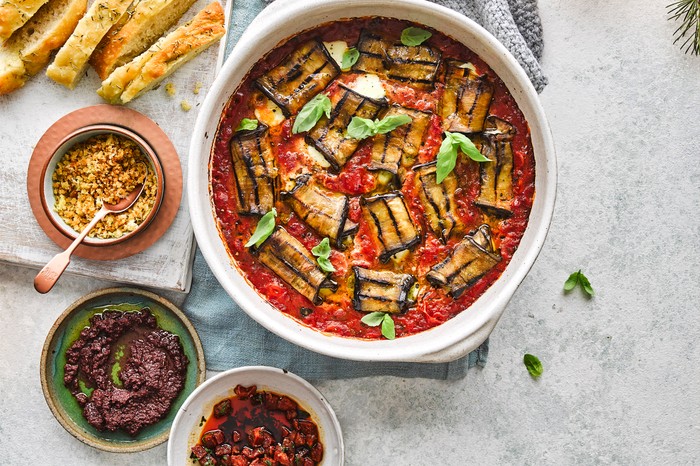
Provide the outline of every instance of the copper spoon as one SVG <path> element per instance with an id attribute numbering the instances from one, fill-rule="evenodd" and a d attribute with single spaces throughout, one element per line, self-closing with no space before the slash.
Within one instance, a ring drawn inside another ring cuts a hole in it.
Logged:
<path id="1" fill-rule="evenodd" d="M 34 286 L 37 291 L 41 293 L 46 293 L 50 291 L 58 280 L 69 264 L 71 254 L 98 222 L 111 213 L 120 213 L 128 209 L 138 200 L 144 189 L 144 184 L 140 183 L 124 198 L 116 204 L 111 204 L 103 203 L 102 207 L 91 221 L 82 231 L 66 250 L 54 256 L 37 275 L 34 280 Z"/>

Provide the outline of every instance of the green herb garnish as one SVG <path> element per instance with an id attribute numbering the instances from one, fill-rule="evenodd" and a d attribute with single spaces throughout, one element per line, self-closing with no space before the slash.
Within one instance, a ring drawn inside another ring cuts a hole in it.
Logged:
<path id="1" fill-rule="evenodd" d="M 360 56 L 360 53 L 357 48 L 352 47 L 345 50 L 342 57 L 341 64 L 341 70 L 345 71 L 350 69 L 358 60 Z"/>
<path id="2" fill-rule="evenodd" d="M 417 46 L 421 44 L 431 37 L 433 35 L 428 31 L 414 27 L 408 27 L 402 31 L 401 37 L 401 41 L 403 45 L 410 46 Z"/>
<path id="3" fill-rule="evenodd" d="M 566 281 L 564 285 L 564 290 L 568 292 L 574 289 L 578 283 L 580 284 L 585 293 L 589 296 L 594 296 L 594 291 L 587 277 L 579 270 L 571 274 Z"/>
<path id="4" fill-rule="evenodd" d="M 79 380 L 79 385 L 80 391 L 89 397 L 91 396 L 94 390 L 94 388 L 88 387 L 83 380 Z"/>
<path id="5" fill-rule="evenodd" d="M 374 327 L 381 325 L 381 332 L 384 337 L 390 340 L 395 339 L 395 325 L 393 319 L 389 313 L 377 312 L 373 312 L 364 316 L 360 321 L 369 326 Z"/>
<path id="6" fill-rule="evenodd" d="M 252 236 L 245 245 L 246 248 L 254 245 L 258 247 L 271 235 L 274 230 L 275 224 L 275 217 L 277 216 L 277 212 L 275 208 L 272 208 L 272 210 L 268 212 L 260 219 Z"/>
<path id="7" fill-rule="evenodd" d="M 119 379 L 119 374 L 121 370 L 121 366 L 120 362 L 124 354 L 124 349 L 125 349 L 124 345 L 119 345 L 115 353 L 115 363 L 112 365 L 111 374 L 113 384 L 117 387 L 122 387 L 122 382 L 120 378 Z"/>
<path id="8" fill-rule="evenodd" d="M 317 262 L 322 271 L 327 272 L 333 272 L 336 270 L 333 266 L 329 259 L 332 250 L 331 249 L 328 236 L 317 245 L 311 249 L 312 254 L 317 257 Z"/>
<path id="9" fill-rule="evenodd" d="M 453 170 L 455 166 L 459 149 L 473 160 L 479 162 L 488 162 L 491 160 L 482 155 L 470 139 L 466 136 L 460 133 L 454 133 L 445 131 L 445 140 L 444 138 L 437 155 L 437 169 L 436 171 L 437 183 L 441 183 Z"/>
<path id="10" fill-rule="evenodd" d="M 524 354 L 523 361 L 530 375 L 534 378 L 541 376 L 543 372 L 543 368 L 540 360 L 535 356 L 531 354 Z"/>
<path id="11" fill-rule="evenodd" d="M 296 117 L 292 130 L 293 135 L 312 129 L 324 113 L 328 119 L 332 108 L 331 102 L 328 96 L 322 93 L 317 95 L 304 105 L 304 106 Z"/>
<path id="12" fill-rule="evenodd" d="M 348 135 L 355 139 L 361 140 L 377 134 L 385 134 L 393 130 L 402 125 L 412 122 L 412 118 L 407 115 L 404 114 L 400 115 L 393 115 L 387 116 L 381 120 L 375 119 L 374 121 L 369 119 L 358 117 L 353 117 L 347 129 Z"/>
<path id="13" fill-rule="evenodd" d="M 258 126 L 258 120 L 254 119 L 243 118 L 238 126 L 235 131 L 237 132 L 243 130 L 255 130 Z"/>
<path id="14" fill-rule="evenodd" d="M 674 45 L 685 38 L 684 42 L 680 46 L 684 53 L 689 53 L 693 55 L 700 55 L 700 0 L 677 0 L 667 6 L 668 10 L 669 20 L 680 20 L 680 25 L 674 32 Z"/>

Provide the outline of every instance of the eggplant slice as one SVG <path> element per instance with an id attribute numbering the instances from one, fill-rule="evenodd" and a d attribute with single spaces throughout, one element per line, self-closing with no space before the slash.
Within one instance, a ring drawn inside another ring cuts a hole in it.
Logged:
<path id="1" fill-rule="evenodd" d="M 457 213 L 457 205 L 455 201 L 455 193 L 458 188 L 458 183 L 454 172 L 449 173 L 441 183 L 437 183 L 437 162 L 433 161 L 425 164 L 414 166 L 416 188 L 429 225 L 433 231 L 445 244 L 453 232 L 462 230 L 462 224 Z"/>
<path id="2" fill-rule="evenodd" d="M 255 251 L 260 261 L 269 268 L 283 280 L 316 305 L 323 301 L 319 293 L 324 287 L 334 292 L 337 288 L 337 284 L 328 278 L 327 274 L 320 269 L 314 256 L 304 246 L 301 242 L 286 231 L 283 227 L 279 226 Z"/>
<path id="3" fill-rule="evenodd" d="M 509 217 L 512 213 L 513 185 L 513 162 L 512 139 L 515 132 L 515 128 L 510 123 L 490 115 L 487 119 L 483 136 L 480 140 L 481 152 L 492 161 L 480 163 L 480 171 L 481 187 L 479 196 L 473 203 L 484 210 L 500 217 Z"/>
<path id="4" fill-rule="evenodd" d="M 420 230 L 417 229 L 407 210 L 402 194 L 398 191 L 388 193 L 361 199 L 368 222 L 379 241 L 382 251 L 378 257 L 381 262 L 385 263 L 396 253 L 409 249 L 421 242 Z"/>
<path id="5" fill-rule="evenodd" d="M 341 84 L 339 84 L 339 94 L 332 97 L 335 102 L 329 119 L 324 115 L 306 137 L 308 143 L 314 146 L 329 162 L 333 171 L 338 172 L 352 155 L 361 141 L 350 137 L 346 135 L 347 127 L 354 116 L 373 120 L 385 106 L 385 102 L 364 96 Z"/>
<path id="6" fill-rule="evenodd" d="M 277 176 L 277 169 L 275 165 L 275 159 L 268 135 L 268 127 L 262 123 L 254 130 L 236 132 L 230 141 L 229 146 L 233 164 L 235 185 L 237 189 L 238 207 L 238 212 L 242 214 L 255 214 L 262 215 L 270 211 L 274 206 L 276 197 L 275 188 L 275 183 Z"/>
<path id="7" fill-rule="evenodd" d="M 346 195 L 328 190 L 311 181 L 310 175 L 301 175 L 295 179 L 296 185 L 291 191 L 281 193 L 283 197 L 292 208 L 297 215 L 322 236 L 328 238 L 339 247 L 344 238 L 355 233 L 359 226 L 348 219 L 349 200 Z"/>
<path id="8" fill-rule="evenodd" d="M 451 296 L 456 299 L 468 288 L 500 262 L 501 257 L 493 251 L 490 229 L 485 223 L 475 231 L 466 236 L 463 240 L 456 244 L 451 254 L 443 261 L 433 266 L 426 276 L 429 283 L 436 287 L 446 288 Z"/>
<path id="9" fill-rule="evenodd" d="M 483 132 L 494 90 L 494 87 L 486 75 L 479 76 L 464 63 L 456 60 L 448 60 L 445 81 L 445 89 L 440 101 L 439 110 L 440 115 L 443 119 L 443 128 L 447 131 L 467 133 Z"/>
<path id="10" fill-rule="evenodd" d="M 427 45 L 409 46 L 404 45 L 399 41 L 393 41 L 363 30 L 358 43 L 357 48 L 360 53 L 360 57 L 353 67 L 353 71 L 362 71 L 382 75 L 390 79 L 397 80 L 421 87 L 425 87 L 434 85 L 441 59 L 441 55 L 438 50 Z"/>
<path id="11" fill-rule="evenodd" d="M 255 82 L 258 88 L 281 108 L 287 117 L 297 113 L 306 103 L 319 93 L 340 73 L 340 69 L 323 44 L 317 40 L 312 40 L 302 45 L 292 52 L 288 59 L 259 78 Z"/>
<path id="12" fill-rule="evenodd" d="M 363 312 L 379 312 L 398 313 L 402 312 L 412 304 L 408 297 L 409 291 L 417 280 L 410 274 L 399 274 L 389 271 L 375 271 L 356 266 L 352 267 L 355 279 L 353 305 L 356 310 Z"/>
<path id="13" fill-rule="evenodd" d="M 416 110 L 394 105 L 388 110 L 384 116 L 407 115 L 412 118 L 412 122 L 400 126 L 386 134 L 379 134 L 374 137 L 370 164 L 368 170 L 385 170 L 402 179 L 407 168 L 414 165 L 423 140 L 423 136 L 430 122 L 430 114 Z"/>

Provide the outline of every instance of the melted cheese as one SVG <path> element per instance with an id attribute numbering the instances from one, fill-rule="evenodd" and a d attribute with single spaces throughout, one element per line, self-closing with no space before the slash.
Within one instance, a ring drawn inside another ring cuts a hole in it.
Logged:
<path id="1" fill-rule="evenodd" d="M 323 42 L 323 43 L 330 55 L 338 65 L 341 68 L 342 58 L 344 53 L 348 48 L 348 44 L 344 41 L 335 41 L 331 42 Z"/>
<path id="2" fill-rule="evenodd" d="M 367 97 L 375 99 L 381 99 L 385 97 L 386 93 L 381 80 L 377 75 L 365 73 L 357 77 L 357 79 L 352 83 L 347 85 L 355 91 Z"/>
<path id="3" fill-rule="evenodd" d="M 276 126 L 282 123 L 286 119 L 282 111 L 271 99 L 264 98 L 265 104 L 261 106 L 257 106 L 254 112 L 257 119 L 270 127 Z"/>
<path id="4" fill-rule="evenodd" d="M 312 161 L 316 164 L 323 168 L 327 168 L 330 167 L 330 164 L 325 158 L 315 147 L 306 144 L 307 153 Z"/>

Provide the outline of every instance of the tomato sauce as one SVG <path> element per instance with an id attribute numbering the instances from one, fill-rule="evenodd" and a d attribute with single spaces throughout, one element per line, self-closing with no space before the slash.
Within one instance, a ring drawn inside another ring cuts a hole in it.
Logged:
<path id="1" fill-rule="evenodd" d="M 401 190 L 412 218 L 422 231 L 422 241 L 399 265 L 379 263 L 376 239 L 361 213 L 359 196 L 374 192 L 382 185 L 377 173 L 367 169 L 371 154 L 371 138 L 364 140 L 340 172 L 335 174 L 323 170 L 314 175 L 327 188 L 350 195 L 349 219 L 360 226 L 350 246 L 344 251 L 333 251 L 330 259 L 337 271 L 331 274 L 340 287 L 319 305 L 313 304 L 258 261 L 244 246 L 255 228 L 258 218 L 238 214 L 232 164 L 228 143 L 242 118 L 252 118 L 261 97 L 253 85 L 255 79 L 278 64 L 298 46 L 313 38 L 329 41 L 343 40 L 353 47 L 365 27 L 396 37 L 412 23 L 392 19 L 362 18 L 353 20 L 334 22 L 303 33 L 281 44 L 253 67 L 223 112 L 213 146 L 210 165 L 211 195 L 221 235 L 235 264 L 252 286 L 280 311 L 314 329 L 347 337 L 370 339 L 381 339 L 381 328 L 367 326 L 359 321 L 365 315 L 352 307 L 351 265 L 409 273 L 417 277 L 420 292 L 415 305 L 403 314 L 393 316 L 398 337 L 414 334 L 440 325 L 468 308 L 503 272 L 516 250 L 526 228 L 535 192 L 535 164 L 528 124 L 505 85 L 481 59 L 465 46 L 436 31 L 426 44 L 441 50 L 442 57 L 471 62 L 481 73 L 487 73 L 495 88 L 489 113 L 509 122 L 516 130 L 513 140 L 513 188 L 512 215 L 504 220 L 490 221 L 494 242 L 503 259 L 457 299 L 450 297 L 445 290 L 434 288 L 425 279 L 425 275 L 433 265 L 445 259 L 463 235 L 455 235 L 443 245 L 426 224 L 422 206 L 414 187 L 413 173 L 409 171 Z M 308 156 L 299 149 L 303 143 L 304 134 L 291 134 L 292 118 L 270 128 L 270 136 L 282 184 L 309 169 Z M 469 232 L 488 218 L 472 201 L 480 195 L 479 165 L 460 154 L 455 171 L 461 187 L 456 192 L 457 213 Z M 414 109 L 435 112 L 444 87 L 439 81 L 429 90 L 417 89 L 403 83 L 383 81 L 387 100 Z M 282 202 L 277 201 L 278 221 L 309 250 L 323 240 Z M 433 114 L 418 156 L 417 164 L 435 160 L 442 140 L 441 118 Z M 345 72 L 338 76 L 336 82 L 350 82 L 357 78 L 353 72 Z"/>

